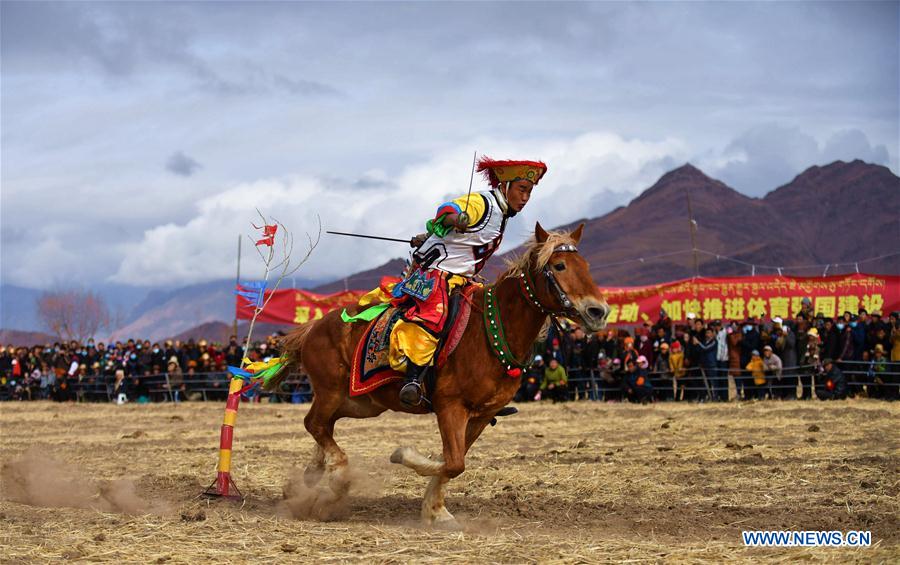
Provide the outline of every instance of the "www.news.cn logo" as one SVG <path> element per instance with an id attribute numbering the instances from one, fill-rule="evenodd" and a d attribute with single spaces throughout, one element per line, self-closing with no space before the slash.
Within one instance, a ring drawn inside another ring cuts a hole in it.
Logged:
<path id="1" fill-rule="evenodd" d="M 743 531 L 742 535 L 745 546 L 756 547 L 867 547 L 871 545 L 871 531 L 849 531 L 845 533 L 840 531 Z"/>

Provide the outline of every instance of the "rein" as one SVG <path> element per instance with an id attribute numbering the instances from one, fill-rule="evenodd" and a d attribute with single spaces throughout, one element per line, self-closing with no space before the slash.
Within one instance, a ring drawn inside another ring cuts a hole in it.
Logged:
<path id="1" fill-rule="evenodd" d="M 519 362 L 515 355 L 511 352 L 502 322 L 493 285 L 485 289 L 483 317 L 486 331 L 491 348 L 500 361 L 505 367 L 508 376 L 516 378 L 520 377 L 523 369 L 527 368 L 528 364 Z M 523 271 L 519 276 L 523 291 L 527 299 L 533 303 L 542 313 L 550 317 L 558 331 L 562 332 L 557 317 L 571 312 L 574 305 L 556 279 L 549 267 L 545 266 L 542 271 L 543 275 L 547 277 L 549 287 L 556 292 L 556 296 L 563 308 L 562 310 L 551 310 L 545 307 L 538 299 L 533 290 L 533 284 L 527 271 Z M 553 252 L 577 252 L 576 245 L 564 244 L 554 248 Z"/>

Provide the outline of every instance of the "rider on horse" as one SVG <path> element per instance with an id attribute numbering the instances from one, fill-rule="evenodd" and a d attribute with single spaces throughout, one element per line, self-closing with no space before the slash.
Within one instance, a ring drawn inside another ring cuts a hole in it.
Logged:
<path id="1" fill-rule="evenodd" d="M 402 294 L 405 304 L 411 304 L 391 332 L 391 364 L 393 369 L 405 373 L 405 383 L 399 394 L 401 402 L 411 407 L 422 403 L 423 391 L 420 381 L 433 360 L 442 330 L 447 322 L 450 295 L 453 290 L 466 284 L 483 268 L 487 260 L 499 246 L 508 220 L 522 210 L 530 198 L 533 187 L 540 181 L 548 168 L 544 163 L 532 161 L 497 161 L 484 157 L 479 160 L 477 170 L 482 173 L 491 185 L 491 190 L 470 194 L 442 204 L 433 219 L 427 221 L 427 232 L 412 239 L 417 249 L 412 253 L 413 262 L 404 281 L 398 284 L 393 294 L 399 298 Z"/>

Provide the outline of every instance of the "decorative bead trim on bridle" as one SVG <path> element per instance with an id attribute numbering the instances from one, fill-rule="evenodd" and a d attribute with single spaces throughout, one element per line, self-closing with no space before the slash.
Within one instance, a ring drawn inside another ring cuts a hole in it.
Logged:
<path id="1" fill-rule="evenodd" d="M 494 294 L 494 287 L 490 286 L 486 288 L 484 296 L 485 305 L 483 313 L 485 327 L 492 350 L 506 369 L 507 374 L 514 377 L 520 376 L 522 369 L 527 368 L 527 364 L 520 363 L 511 351 L 507 340 Z M 527 298 L 543 313 L 551 317 L 555 322 L 555 316 L 571 311 L 573 304 L 559 284 L 549 267 L 545 266 L 542 272 L 548 279 L 549 286 L 555 290 L 558 298 L 563 307 L 562 311 L 548 310 L 536 297 L 526 272 L 520 273 L 519 277 Z M 577 252 L 576 246 L 571 244 L 563 244 L 554 248 L 554 252 Z"/>

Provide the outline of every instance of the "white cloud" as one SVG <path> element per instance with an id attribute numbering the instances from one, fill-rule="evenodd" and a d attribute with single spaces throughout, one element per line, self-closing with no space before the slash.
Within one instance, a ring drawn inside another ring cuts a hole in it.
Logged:
<path id="1" fill-rule="evenodd" d="M 285 223 L 302 243 L 304 231 L 315 230 L 315 215 L 320 214 L 325 229 L 407 238 L 423 230 L 424 223 L 442 201 L 465 193 L 469 184 L 470 147 L 491 147 L 491 157 L 544 159 L 551 169 L 523 214 L 513 220 L 504 248 L 510 248 L 527 236 L 536 218 L 550 226 L 606 212 L 619 202 L 605 203 L 596 196 L 615 190 L 634 196 L 664 173 L 668 158 L 686 156 L 685 143 L 674 139 L 655 141 L 626 139 L 609 132 L 594 132 L 571 139 L 520 141 L 482 138 L 471 145 L 440 152 L 428 160 L 406 167 L 390 185 L 383 172 L 370 171 L 364 179 L 385 183 L 387 188 L 361 190 L 348 183 L 346 189 L 314 178 L 292 176 L 240 184 L 197 202 L 195 217 L 182 224 L 164 224 L 145 231 L 141 241 L 126 246 L 125 257 L 113 278 L 116 282 L 147 285 L 184 284 L 234 276 L 237 233 L 250 233 L 256 207 Z M 409 251 L 404 245 L 326 235 L 302 273 L 307 276 L 339 276 L 375 266 Z M 245 246 L 243 273 L 254 277 L 261 261 Z M 485 190 L 486 184 L 478 177 L 473 190 Z"/>
<path id="2" fill-rule="evenodd" d="M 708 174 L 717 178 L 736 189 L 751 196 L 761 196 L 774 189 L 789 182 L 798 174 L 810 166 L 827 164 L 839 160 L 850 161 L 858 159 L 877 164 L 890 165 L 890 158 L 886 146 L 871 144 L 865 133 L 857 129 L 842 130 L 831 133 L 823 143 L 799 128 L 786 126 L 776 123 L 767 123 L 755 127 L 738 136 L 722 151 L 705 155 L 698 159 L 698 166 Z"/>
<path id="3" fill-rule="evenodd" d="M 743 191 L 757 195 L 787 181 L 808 166 L 857 157 L 898 169 L 898 3 L 778 3 L 530 3 L 527 10 L 512 10 L 503 2 L 407 4 L 350 3 L 8 3 L 3 4 L 2 33 L 2 282 L 46 287 L 56 280 L 88 285 L 110 277 L 142 284 L 232 276 L 234 236 L 245 228 L 254 202 L 298 228 L 309 225 L 316 209 L 331 227 L 406 236 L 417 229 L 438 199 L 465 191 L 472 148 L 488 150 L 494 155 L 537 155 L 549 161 L 552 171 L 523 215 L 512 222 L 506 243 L 512 244 L 539 216 L 548 226 L 605 212 L 654 182 L 663 173 L 688 160 Z M 309 272 L 336 273 L 348 265 L 354 270 L 403 253 L 399 247 L 345 239 L 334 242 L 309 265 Z M 174 176 L 161 166 L 177 147 L 202 161 L 202 174 Z M 530 29 L 526 37 L 491 36 L 479 22 L 505 21 L 510 29 Z M 788 124 L 736 139 L 734 135 L 764 122 Z M 278 198 L 257 199 L 277 186 Z M 285 207 L 297 190 L 303 200 Z"/>

